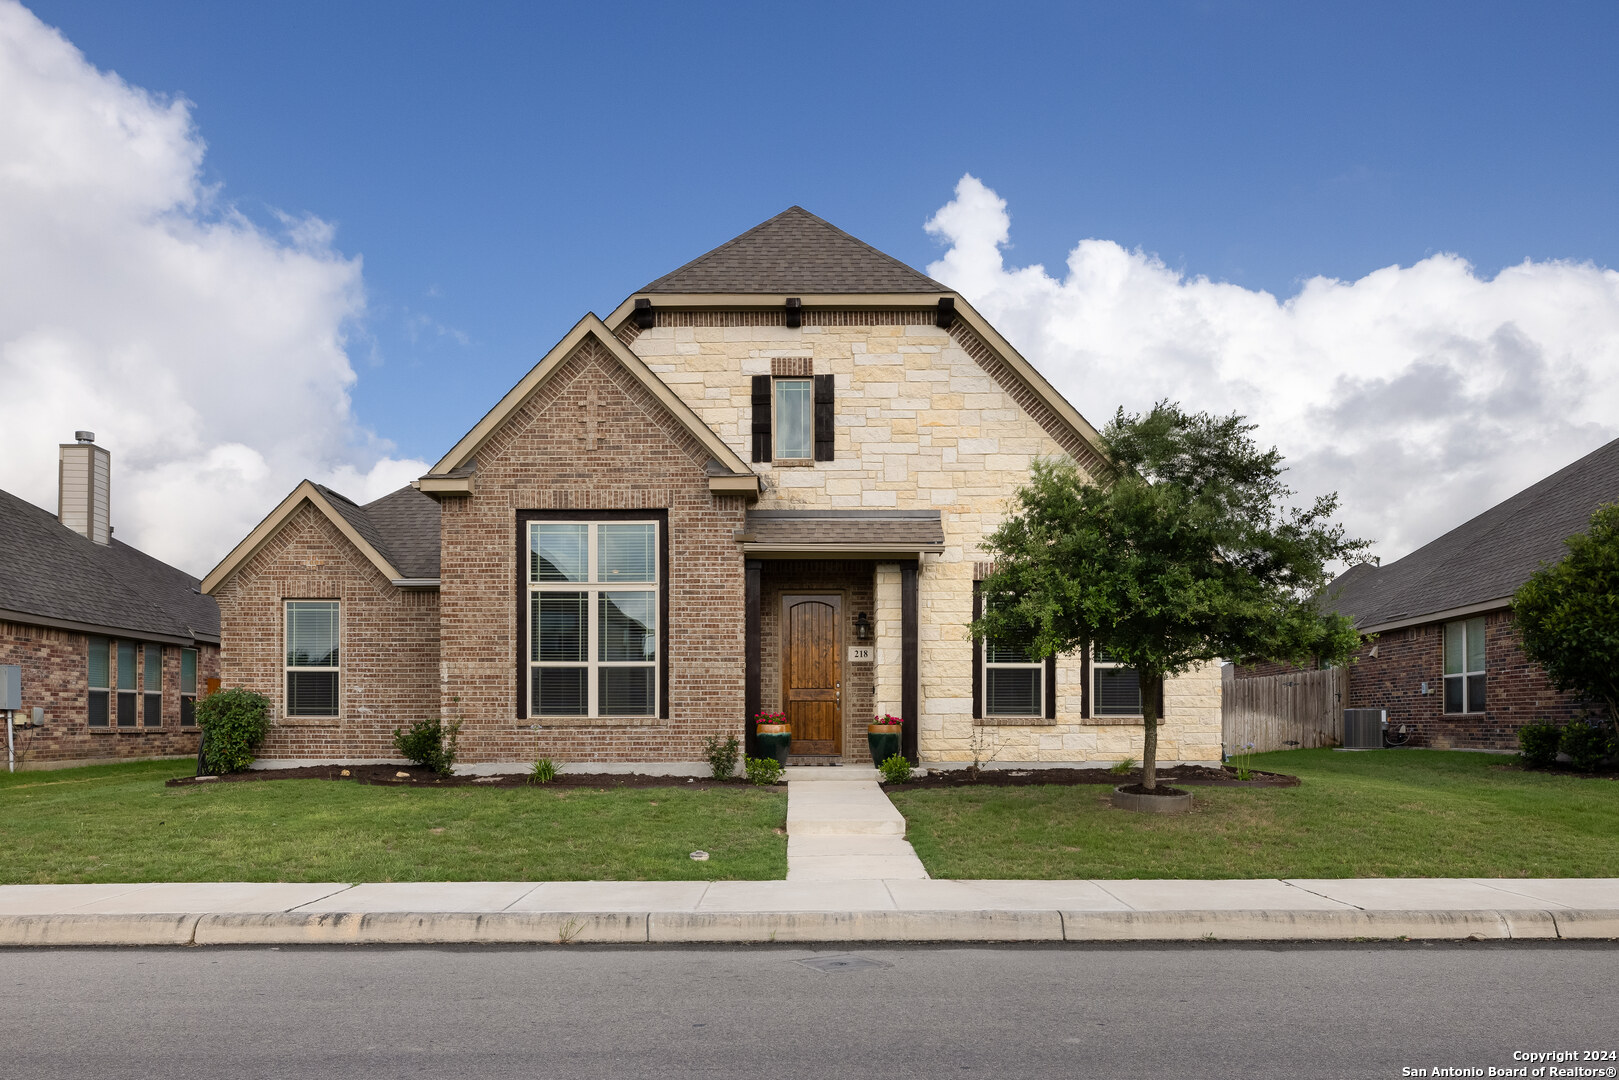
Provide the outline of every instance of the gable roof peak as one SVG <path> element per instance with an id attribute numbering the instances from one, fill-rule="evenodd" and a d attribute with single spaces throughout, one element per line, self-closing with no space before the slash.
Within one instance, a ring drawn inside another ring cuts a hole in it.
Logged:
<path id="1" fill-rule="evenodd" d="M 951 293 L 950 289 L 904 263 L 840 229 L 798 205 L 794 205 L 645 286 L 639 294 L 928 294 Z"/>

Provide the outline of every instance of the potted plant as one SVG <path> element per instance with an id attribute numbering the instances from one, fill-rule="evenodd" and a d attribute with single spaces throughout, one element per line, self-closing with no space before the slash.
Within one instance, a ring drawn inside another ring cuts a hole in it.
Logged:
<path id="1" fill-rule="evenodd" d="M 790 747 L 790 730 L 785 713 L 760 712 L 753 718 L 756 725 L 756 740 L 761 756 L 772 757 L 784 767 L 787 763 Z"/>
<path id="2" fill-rule="evenodd" d="M 873 763 L 879 765 L 893 756 L 900 754 L 902 719 L 888 714 L 874 717 L 868 728 L 868 743 Z"/>

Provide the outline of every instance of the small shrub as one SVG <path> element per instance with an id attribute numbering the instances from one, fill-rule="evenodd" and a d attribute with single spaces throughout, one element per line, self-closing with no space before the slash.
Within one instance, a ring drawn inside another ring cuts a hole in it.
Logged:
<path id="1" fill-rule="evenodd" d="M 1136 763 L 1134 759 L 1126 758 L 1110 767 L 1109 772 L 1114 775 L 1119 776 L 1129 775 L 1136 767 Z"/>
<path id="2" fill-rule="evenodd" d="M 1517 733 L 1522 763 L 1529 768 L 1548 768 L 1555 763 L 1563 731 L 1555 724 L 1544 722 L 1524 725 Z"/>
<path id="3" fill-rule="evenodd" d="M 557 768 L 554 762 L 548 758 L 539 758 L 534 762 L 528 778 L 531 784 L 547 784 L 553 781 L 557 774 Z"/>
<path id="4" fill-rule="evenodd" d="M 912 774 L 912 765 L 907 759 L 896 753 L 881 763 L 878 767 L 885 781 L 892 784 L 904 783 L 910 779 Z"/>
<path id="5" fill-rule="evenodd" d="M 731 777 L 735 772 L 740 752 L 740 740 L 735 736 L 731 736 L 722 741 L 716 736 L 710 736 L 705 743 L 706 758 L 710 765 L 713 779 L 722 780 Z"/>
<path id="6" fill-rule="evenodd" d="M 766 786 L 778 783 L 783 775 L 783 767 L 775 758 L 761 758 L 747 757 L 745 763 L 746 776 L 750 783 L 759 786 Z"/>
<path id="7" fill-rule="evenodd" d="M 198 701 L 195 712 L 197 722 L 203 733 L 203 755 L 208 769 L 215 775 L 245 771 L 253 762 L 256 749 L 268 731 L 270 701 L 265 696 L 241 687 L 216 692 Z"/>
<path id="8" fill-rule="evenodd" d="M 1612 752 L 1613 739 L 1608 726 L 1575 719 L 1562 729 L 1560 745 L 1562 752 L 1568 755 L 1574 768 L 1584 771 L 1595 771 Z"/>
<path id="9" fill-rule="evenodd" d="M 394 730 L 394 746 L 408 760 L 442 775 L 451 774 L 458 752 L 459 720 L 445 725 L 436 718 L 415 723 L 408 731 Z"/>

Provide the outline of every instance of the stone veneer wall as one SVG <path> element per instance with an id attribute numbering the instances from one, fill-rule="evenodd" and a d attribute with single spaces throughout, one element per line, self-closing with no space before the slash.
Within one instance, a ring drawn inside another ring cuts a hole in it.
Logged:
<path id="1" fill-rule="evenodd" d="M 27 722 L 35 706 L 46 710 L 43 728 L 14 732 L 18 768 L 60 767 L 106 760 L 127 760 L 196 755 L 199 730 L 180 726 L 180 646 L 164 645 L 162 726 L 121 728 L 116 725 L 116 704 L 108 728 L 91 728 L 88 724 L 88 635 L 79 632 L 0 621 L 0 664 L 20 664 L 24 707 L 16 716 L 17 723 Z M 203 690 L 207 678 L 219 676 L 219 651 L 214 645 L 198 646 L 198 690 Z M 137 657 L 137 688 L 144 694 L 144 663 Z M 116 657 L 111 678 L 116 679 Z M 145 710 L 143 696 L 138 707 Z M 122 639 L 140 642 L 132 636 Z"/>
<path id="2" fill-rule="evenodd" d="M 392 743 L 392 729 L 440 715 L 437 687 L 439 615 L 438 595 L 430 590 L 399 590 L 357 550 L 321 512 L 306 502 L 268 542 L 215 592 L 222 618 L 221 674 L 223 687 L 245 686 L 272 699 L 272 728 L 258 755 L 264 759 L 399 759 Z M 340 715 L 334 718 L 287 718 L 283 658 L 285 599 L 335 599 L 340 601 Z"/>
<path id="3" fill-rule="evenodd" d="M 707 450 L 597 342 L 587 340 L 479 451 L 474 495 L 442 501 L 440 702 L 445 714 L 463 716 L 462 755 L 464 761 L 527 761 L 541 755 L 568 762 L 702 761 L 706 736 L 743 735 L 744 691 L 744 560 L 733 535 L 743 525 L 744 500 L 739 496 L 714 496 L 707 488 Z M 520 510 L 667 510 L 669 530 L 669 626 L 664 641 L 670 668 L 668 720 L 518 718 L 516 515 Z"/>
<path id="4" fill-rule="evenodd" d="M 751 379 L 785 359 L 808 360 L 815 374 L 832 374 L 836 387 L 834 460 L 803 467 L 753 466 L 765 479 L 758 509 L 938 509 L 943 517 L 947 550 L 924 565 L 919 582 L 920 711 L 919 746 L 923 761 L 961 761 L 973 757 L 972 650 L 968 634 L 974 561 L 982 559 L 981 540 L 1000 521 L 1035 457 L 1076 456 L 1094 470 L 1095 458 L 1006 365 L 984 356 L 984 345 L 961 325 L 949 332 L 936 327 L 931 310 L 876 312 L 805 311 L 802 328 L 786 328 L 779 312 L 655 312 L 653 328 L 619 336 L 745 460 L 750 456 Z M 1080 664 L 1076 657 L 1059 660 L 1060 711 L 1056 724 L 995 727 L 999 760 L 1050 761 L 1114 760 L 1139 755 L 1140 729 L 1085 723 L 1079 718 Z M 1167 718 L 1161 733 L 1164 758 L 1207 761 L 1220 759 L 1218 668 L 1166 693 Z M 898 711 L 898 571 L 890 564 L 879 564 L 876 602 L 878 662 L 875 711 Z"/>

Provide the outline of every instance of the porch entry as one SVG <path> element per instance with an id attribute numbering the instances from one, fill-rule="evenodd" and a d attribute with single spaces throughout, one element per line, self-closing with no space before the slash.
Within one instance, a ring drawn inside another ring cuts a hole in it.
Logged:
<path id="1" fill-rule="evenodd" d="M 791 727 L 793 755 L 843 755 L 843 671 L 841 637 L 843 597 L 839 594 L 824 593 L 806 594 L 783 594 L 782 599 L 782 649 L 781 678 L 783 710 Z"/>

